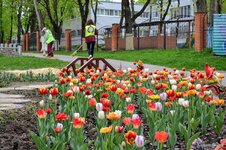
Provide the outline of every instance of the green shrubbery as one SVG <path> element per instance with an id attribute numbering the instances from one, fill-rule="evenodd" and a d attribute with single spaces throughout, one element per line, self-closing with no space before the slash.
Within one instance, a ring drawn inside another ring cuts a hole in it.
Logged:
<path id="1" fill-rule="evenodd" d="M 3 72 L 0 72 L 0 87 L 3 87 L 8 85 L 12 82 L 35 82 L 33 81 L 38 82 L 49 82 L 54 81 L 57 77 L 58 76 L 52 73 L 53 72 L 49 72 L 46 74 L 34 74 L 31 72 L 26 72 L 25 74 L 21 74 L 18 76 L 15 75 L 15 74 Z"/>

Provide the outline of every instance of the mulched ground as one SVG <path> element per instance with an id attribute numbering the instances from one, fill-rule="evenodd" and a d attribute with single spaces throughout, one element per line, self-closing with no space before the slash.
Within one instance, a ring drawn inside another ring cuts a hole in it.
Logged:
<path id="1" fill-rule="evenodd" d="M 36 115 L 34 114 L 35 104 L 34 102 L 26 105 L 24 109 L 11 111 L 0 112 L 0 150 L 35 150 L 36 148 L 33 141 L 28 132 L 29 129 L 37 133 Z M 222 138 L 226 138 L 226 118 L 225 118 L 223 127 L 222 131 L 220 135 L 216 135 L 212 130 L 208 129 L 206 134 L 200 137 L 202 142 L 198 143 L 199 145 L 195 147 L 195 150 L 213 150 Z M 95 113 L 90 110 L 89 115 L 86 119 L 87 123 L 85 125 L 85 134 L 87 138 L 85 142 L 92 141 L 93 144 L 89 147 L 90 150 L 94 149 L 93 146 L 97 132 L 95 128 Z M 32 93 L 25 93 L 21 91 L 19 94 L 23 94 L 32 99 L 36 101 L 40 99 L 37 95 L 35 91 Z M 175 149 L 180 150 L 185 150 L 185 144 L 179 140 Z M 147 150 L 153 150 L 157 147 L 153 147 L 150 142 L 145 146 Z M 147 125 L 144 119 L 144 131 L 147 132 L 143 135 L 147 136 L 148 129 Z M 142 115 L 141 111 L 140 113 L 141 117 Z M 226 94 L 225 97 L 226 100 Z M 14 93 L 17 94 L 19 93 Z M 225 90 L 226 93 L 226 89 Z"/>

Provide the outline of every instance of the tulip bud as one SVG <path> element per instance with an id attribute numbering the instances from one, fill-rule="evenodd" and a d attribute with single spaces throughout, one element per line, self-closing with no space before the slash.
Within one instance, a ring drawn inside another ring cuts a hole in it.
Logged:
<path id="1" fill-rule="evenodd" d="M 80 114 L 78 113 L 74 113 L 73 116 L 74 120 L 75 118 L 79 118 L 80 116 Z"/>
<path id="2" fill-rule="evenodd" d="M 169 79 L 173 79 L 173 76 L 169 74 L 168 77 Z"/>
<path id="3" fill-rule="evenodd" d="M 105 118 L 105 114 L 104 111 L 99 111 L 98 114 L 98 118 L 100 119 L 104 119 Z"/>
<path id="4" fill-rule="evenodd" d="M 170 110 L 171 115 L 174 115 L 175 111 L 176 110 Z"/>
<path id="5" fill-rule="evenodd" d="M 167 95 L 164 91 L 163 93 L 160 93 L 160 99 L 162 100 L 166 100 L 167 99 Z"/>
<path id="6" fill-rule="evenodd" d="M 156 102 L 155 104 L 155 108 L 157 111 L 161 111 L 162 109 L 162 104 L 160 102 Z"/>
<path id="7" fill-rule="evenodd" d="M 96 103 L 96 110 L 98 111 L 102 111 L 103 109 L 103 104 L 101 103 Z"/>
<path id="8" fill-rule="evenodd" d="M 126 146 L 126 143 L 123 141 L 122 140 L 121 146 L 124 147 Z"/>
<path id="9" fill-rule="evenodd" d="M 137 135 L 135 139 L 135 143 L 137 147 L 143 147 L 144 145 L 144 137 L 141 135 Z"/>
<path id="10" fill-rule="evenodd" d="M 171 85 L 175 85 L 176 84 L 176 80 L 174 79 L 173 79 L 169 80 L 169 81 Z"/>
<path id="11" fill-rule="evenodd" d="M 71 86 L 73 86 L 73 83 L 71 82 L 68 84 Z"/>
<path id="12" fill-rule="evenodd" d="M 179 105 L 183 105 L 183 102 L 186 100 L 183 98 L 179 98 L 178 101 Z"/>
<path id="13" fill-rule="evenodd" d="M 180 73 L 178 69 L 177 71 L 176 69 L 175 74 L 179 74 Z"/>
<path id="14" fill-rule="evenodd" d="M 127 103 L 130 103 L 131 101 L 131 97 L 127 97 L 126 100 Z"/>
<path id="15" fill-rule="evenodd" d="M 124 128 L 123 126 L 116 126 L 115 129 L 116 132 L 121 133 L 122 133 L 122 132 Z"/>
<path id="16" fill-rule="evenodd" d="M 44 99 L 43 101 L 42 99 L 39 103 L 40 108 L 41 107 L 44 107 L 45 105 Z"/>
<path id="17" fill-rule="evenodd" d="M 187 100 L 182 103 L 182 104 L 185 108 L 189 107 L 189 101 Z"/>
<path id="18" fill-rule="evenodd" d="M 116 115 L 121 116 L 121 113 L 123 113 L 119 110 L 117 110 L 113 113 Z"/>
<path id="19" fill-rule="evenodd" d="M 196 84 L 196 90 L 200 90 L 201 88 L 201 84 Z"/>
<path id="20" fill-rule="evenodd" d="M 133 114 L 132 116 L 132 120 L 139 119 L 140 118 L 138 114 Z"/>
<path id="21" fill-rule="evenodd" d="M 149 68 L 144 68 L 144 72 L 148 72 L 149 70 Z"/>
<path id="22" fill-rule="evenodd" d="M 151 84 L 155 84 L 155 81 L 153 80 L 152 79 Z"/>
<path id="23" fill-rule="evenodd" d="M 177 90 L 177 85 L 172 85 L 172 90 L 176 90 L 175 91 Z"/>
<path id="24" fill-rule="evenodd" d="M 51 100 L 52 100 L 52 95 L 50 94 L 48 99 Z"/>
<path id="25" fill-rule="evenodd" d="M 91 83 L 91 79 L 87 79 L 86 82 L 87 83 Z"/>

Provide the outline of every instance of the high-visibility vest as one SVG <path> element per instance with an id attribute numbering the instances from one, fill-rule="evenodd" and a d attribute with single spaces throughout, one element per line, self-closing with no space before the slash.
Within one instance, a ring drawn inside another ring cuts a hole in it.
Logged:
<path id="1" fill-rule="evenodd" d="M 55 41 L 55 39 L 51 31 L 49 30 L 47 30 L 45 36 L 45 42 L 47 44 L 51 43 L 51 42 Z M 46 37 L 47 36 L 48 34 L 48 37 Z M 46 38 L 47 38 L 47 39 L 46 40 Z"/>
<path id="2" fill-rule="evenodd" d="M 93 25 L 87 25 L 85 28 L 85 37 L 92 36 L 96 35 L 95 34 L 96 27 Z"/>

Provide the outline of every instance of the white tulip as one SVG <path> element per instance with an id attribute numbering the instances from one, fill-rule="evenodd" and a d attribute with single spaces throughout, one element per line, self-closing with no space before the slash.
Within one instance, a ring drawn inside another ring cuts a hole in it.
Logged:
<path id="1" fill-rule="evenodd" d="M 172 85 L 172 90 L 176 90 L 175 91 L 177 90 L 177 85 Z"/>
<path id="2" fill-rule="evenodd" d="M 96 103 L 96 110 L 98 111 L 102 111 L 103 109 L 103 104 L 101 103 Z"/>
<path id="3" fill-rule="evenodd" d="M 74 120 L 75 119 L 80 117 L 80 114 L 78 113 L 74 113 L 73 116 Z"/>
<path id="4" fill-rule="evenodd" d="M 178 101 L 179 105 L 182 105 L 185 100 L 184 98 L 179 98 Z"/>
<path id="5" fill-rule="evenodd" d="M 105 114 L 104 111 L 99 111 L 98 114 L 98 118 L 100 119 L 104 119 L 105 118 Z"/>
<path id="6" fill-rule="evenodd" d="M 196 90 L 200 90 L 201 88 L 201 84 L 196 84 Z"/>

